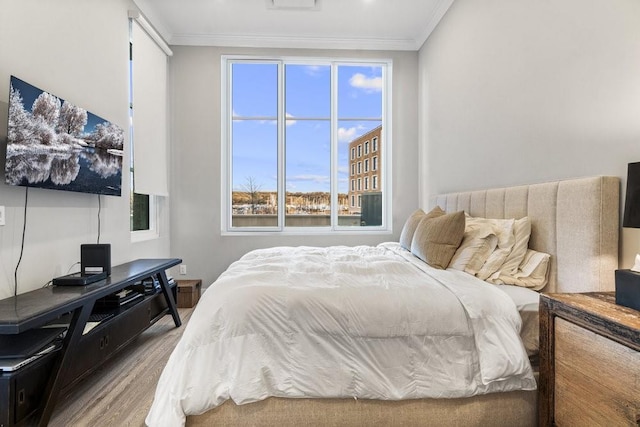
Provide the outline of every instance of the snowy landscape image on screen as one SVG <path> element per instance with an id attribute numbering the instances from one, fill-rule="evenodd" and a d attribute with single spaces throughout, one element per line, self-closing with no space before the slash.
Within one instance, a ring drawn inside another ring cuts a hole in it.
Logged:
<path id="1" fill-rule="evenodd" d="M 124 132 L 121 128 L 81 108 L 12 76 L 10 86 L 6 163 L 5 168 L 6 183 L 16 185 L 121 196 L 121 190 Z"/>

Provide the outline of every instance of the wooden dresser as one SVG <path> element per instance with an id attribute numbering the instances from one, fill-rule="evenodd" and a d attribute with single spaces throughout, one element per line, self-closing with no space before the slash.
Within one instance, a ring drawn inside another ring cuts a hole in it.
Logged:
<path id="1" fill-rule="evenodd" d="M 539 426 L 594 426 L 598 425 L 617 426 L 640 426 L 640 312 L 632 309 L 615 304 L 615 294 L 611 292 L 575 294 L 542 294 L 540 302 L 540 371 L 539 394 Z"/>

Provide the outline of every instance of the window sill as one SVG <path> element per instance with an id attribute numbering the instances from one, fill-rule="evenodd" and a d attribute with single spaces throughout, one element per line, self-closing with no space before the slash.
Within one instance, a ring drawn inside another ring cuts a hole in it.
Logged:
<path id="1" fill-rule="evenodd" d="M 155 230 L 143 230 L 139 231 L 132 231 L 131 234 L 131 242 L 133 243 L 146 241 L 153 240 L 159 238 L 159 233 Z"/>

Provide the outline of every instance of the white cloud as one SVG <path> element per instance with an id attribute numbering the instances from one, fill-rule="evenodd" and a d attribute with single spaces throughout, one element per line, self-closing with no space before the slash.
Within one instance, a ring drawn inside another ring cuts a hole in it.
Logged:
<path id="1" fill-rule="evenodd" d="M 360 124 L 354 127 L 346 128 L 340 127 L 338 130 L 338 142 L 350 142 L 361 135 L 361 132 L 367 128 Z"/>
<path id="2" fill-rule="evenodd" d="M 338 169 L 338 173 L 340 174 L 344 174 L 348 175 L 349 173 L 349 167 L 347 166 L 339 166 Z"/>
<path id="3" fill-rule="evenodd" d="M 352 141 L 355 137 L 357 133 L 357 131 L 356 127 L 346 128 L 340 127 L 338 130 L 338 140 L 341 142 L 348 142 Z"/>
<path id="4" fill-rule="evenodd" d="M 318 75 L 321 70 L 321 66 L 315 65 L 305 66 L 305 71 L 307 75 L 314 76 Z"/>
<path id="5" fill-rule="evenodd" d="M 356 73 L 350 78 L 349 82 L 351 86 L 356 88 L 363 89 L 367 92 L 378 92 L 382 90 L 382 77 L 368 77 L 360 73 Z"/>
<path id="6" fill-rule="evenodd" d="M 296 120 L 292 120 L 290 119 L 295 117 L 292 114 L 288 113 L 285 114 L 285 115 L 287 119 L 285 122 L 287 127 L 295 124 L 297 122 Z"/>

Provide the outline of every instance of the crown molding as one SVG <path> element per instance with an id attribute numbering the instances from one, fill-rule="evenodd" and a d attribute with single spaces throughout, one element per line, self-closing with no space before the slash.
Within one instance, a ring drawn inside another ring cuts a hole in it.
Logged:
<path id="1" fill-rule="evenodd" d="M 417 46 L 416 50 L 419 50 L 426 41 L 431 34 L 435 29 L 443 17 L 452 5 L 455 0 L 439 0 L 430 18 L 420 36 L 417 37 L 415 41 Z"/>
<path id="2" fill-rule="evenodd" d="M 325 49 L 372 50 L 408 51 L 416 51 L 422 46 L 412 39 L 386 39 L 310 37 L 269 36 L 257 35 L 236 35 L 208 34 L 204 35 L 192 34 L 174 34 L 169 41 L 169 45 L 201 46 L 242 47 L 265 48 L 290 48 Z"/>

